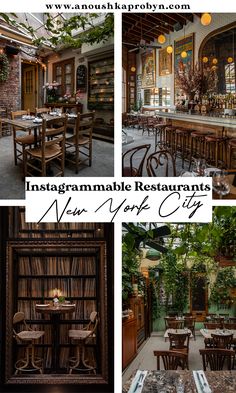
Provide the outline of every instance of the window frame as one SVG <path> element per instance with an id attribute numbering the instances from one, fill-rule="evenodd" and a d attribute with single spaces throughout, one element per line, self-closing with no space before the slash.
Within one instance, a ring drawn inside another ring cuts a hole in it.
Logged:
<path id="1" fill-rule="evenodd" d="M 71 93 L 69 94 L 73 95 L 74 94 L 75 78 L 75 58 L 70 58 L 57 62 L 53 63 L 53 81 L 56 81 L 57 83 L 56 74 L 56 68 L 59 66 L 61 66 L 62 70 L 61 75 L 60 94 L 58 95 L 63 96 L 66 94 L 67 94 L 66 89 L 66 65 L 69 64 L 71 65 Z"/>

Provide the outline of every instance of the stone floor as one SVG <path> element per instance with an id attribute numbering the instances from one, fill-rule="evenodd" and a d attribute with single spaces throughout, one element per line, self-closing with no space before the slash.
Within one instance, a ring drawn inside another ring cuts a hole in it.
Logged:
<path id="1" fill-rule="evenodd" d="M 156 370 L 156 359 L 153 354 L 153 350 L 169 350 L 169 342 L 164 340 L 164 332 L 159 332 L 157 333 L 153 333 L 151 337 L 145 342 L 139 351 L 136 357 L 123 373 L 123 383 L 125 383 L 131 376 L 134 371 L 138 369 L 145 370 Z M 196 340 L 190 338 L 189 357 L 189 370 L 195 370 L 202 369 L 202 362 L 201 357 L 198 350 L 205 347 L 203 338 L 197 330 L 196 335 Z M 161 366 L 162 369 L 162 363 Z"/>
<path id="2" fill-rule="evenodd" d="M 132 128 L 124 128 L 123 131 L 124 131 L 123 136 L 123 143 L 124 141 L 122 148 L 123 153 L 124 153 L 128 150 L 133 148 L 134 147 L 145 144 L 151 144 L 151 147 L 147 154 L 149 155 L 155 151 L 155 136 L 151 131 L 148 135 L 147 130 L 143 133 L 142 129 Z M 189 164 L 187 161 L 184 165 L 184 168 L 182 168 L 182 162 L 177 156 L 176 163 L 176 168 L 177 176 L 179 176 L 180 175 L 182 171 L 188 171 Z M 162 177 L 165 176 L 163 169 L 163 168 L 159 167 L 158 170 L 158 177 Z M 146 165 L 146 161 L 145 161 L 143 169 L 143 176 L 147 176 Z M 139 153 L 135 157 L 134 163 L 139 161 L 140 157 Z M 157 140 L 158 142 L 158 137 Z"/>
<path id="3" fill-rule="evenodd" d="M 13 143 L 12 136 L 5 136 L 0 139 L 0 199 L 24 199 L 24 183 L 21 177 L 22 173 L 20 165 L 16 166 L 14 165 L 13 152 Z M 105 142 L 93 138 L 93 159 L 91 167 L 85 166 L 80 170 L 78 174 L 75 174 L 73 167 L 66 167 L 65 172 L 65 176 L 70 177 L 112 177 L 114 174 L 114 144 Z"/>

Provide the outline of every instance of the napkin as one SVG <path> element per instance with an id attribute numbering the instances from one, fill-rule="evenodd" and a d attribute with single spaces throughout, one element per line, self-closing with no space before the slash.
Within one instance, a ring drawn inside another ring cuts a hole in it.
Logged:
<path id="1" fill-rule="evenodd" d="M 141 393 L 143 388 L 143 384 L 147 374 L 147 371 L 144 371 L 138 370 L 132 382 L 129 390 L 128 393 Z"/>
<path id="2" fill-rule="evenodd" d="M 193 371 L 193 375 L 195 383 L 197 390 L 198 393 L 212 393 L 212 392 L 210 388 L 207 380 L 203 371 L 201 370 L 197 370 L 199 371 Z"/>

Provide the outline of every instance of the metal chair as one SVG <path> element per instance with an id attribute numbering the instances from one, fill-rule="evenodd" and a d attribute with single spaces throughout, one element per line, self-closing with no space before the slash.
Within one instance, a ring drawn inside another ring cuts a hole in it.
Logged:
<path id="1" fill-rule="evenodd" d="M 76 356 L 69 358 L 69 374 L 72 374 L 73 371 L 88 372 L 92 371 L 96 374 L 96 367 L 88 364 L 86 358 L 85 360 L 85 356 L 86 344 L 91 340 L 96 338 L 96 331 L 98 324 L 98 313 L 94 310 L 90 315 L 90 320 L 87 326 L 82 330 L 69 330 L 69 338 L 75 343 L 76 347 Z"/>
<path id="2" fill-rule="evenodd" d="M 23 312 L 16 312 L 13 317 L 13 336 L 17 342 L 17 343 L 25 345 L 25 357 L 17 360 L 15 364 L 15 370 L 16 368 L 15 374 L 18 374 L 20 372 L 35 372 L 39 371 L 42 375 L 43 371 L 43 359 L 36 357 L 35 352 L 35 343 L 39 341 L 44 335 L 44 331 L 40 331 L 32 330 L 27 324 L 25 320 L 25 316 Z M 19 324 L 23 324 L 24 329 L 17 333 L 15 326 Z"/>

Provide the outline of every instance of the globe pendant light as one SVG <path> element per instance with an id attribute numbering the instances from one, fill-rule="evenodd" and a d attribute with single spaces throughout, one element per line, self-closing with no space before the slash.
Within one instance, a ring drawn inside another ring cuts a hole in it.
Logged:
<path id="1" fill-rule="evenodd" d="M 182 51 L 180 56 L 183 58 L 186 58 L 188 55 L 186 51 Z"/>
<path id="2" fill-rule="evenodd" d="M 233 62 L 233 58 L 232 57 L 228 57 L 227 60 L 228 63 L 232 63 Z"/>
<path id="3" fill-rule="evenodd" d="M 202 60 L 204 62 L 202 63 L 207 63 L 208 61 L 208 57 L 204 56 Z"/>
<path id="4" fill-rule="evenodd" d="M 207 26 L 210 25 L 212 18 L 211 14 L 209 13 L 203 13 L 201 17 L 201 23 L 203 26 Z"/>
<path id="5" fill-rule="evenodd" d="M 170 45 L 168 45 L 166 50 L 168 54 L 172 54 L 173 52 L 173 47 Z"/>
<path id="6" fill-rule="evenodd" d="M 157 40 L 159 44 L 164 44 L 166 41 L 166 37 L 162 34 L 159 35 Z"/>
<path id="7" fill-rule="evenodd" d="M 213 58 L 212 62 L 215 66 L 218 62 L 218 59 L 217 58 Z"/>

